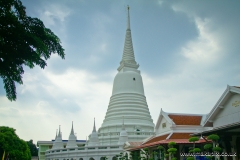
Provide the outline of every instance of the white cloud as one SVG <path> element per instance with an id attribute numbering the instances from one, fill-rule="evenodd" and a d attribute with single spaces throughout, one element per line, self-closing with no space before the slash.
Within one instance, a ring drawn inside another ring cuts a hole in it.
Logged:
<path id="1" fill-rule="evenodd" d="M 189 72 L 191 74 L 195 71 L 191 70 L 188 72 L 178 73 L 174 75 L 168 75 L 164 77 L 152 77 L 144 73 L 142 74 L 144 83 L 145 93 L 152 118 L 156 123 L 161 107 L 165 112 L 180 113 L 207 114 L 217 101 L 220 96 L 224 91 L 224 87 L 219 89 L 220 88 L 209 87 L 209 82 L 200 80 L 193 77 L 189 76 Z M 204 74 L 203 77 L 207 77 Z"/>
<path id="2" fill-rule="evenodd" d="M 56 23 L 57 21 L 61 23 L 63 23 L 68 16 L 69 16 L 71 12 L 70 13 L 70 9 L 65 6 L 56 4 L 51 4 L 49 5 L 50 4 L 46 5 L 44 11 L 40 10 L 39 12 L 40 16 L 40 18 L 44 23 L 45 25 L 49 27 L 50 26 L 56 25 Z"/>
<path id="3" fill-rule="evenodd" d="M 211 20 L 209 19 L 202 19 L 198 17 L 195 17 L 194 20 L 197 28 L 199 32 L 199 34 L 197 38 L 188 42 L 186 45 L 181 48 L 181 52 L 183 55 L 183 56 L 187 58 L 194 63 L 206 63 L 206 64 L 215 62 L 215 61 L 219 60 L 221 47 L 218 42 L 218 40 L 213 33 L 213 31 L 209 30 L 209 27 L 207 27 L 211 24 Z"/>
<path id="4" fill-rule="evenodd" d="M 219 33 L 217 33 L 217 31 L 212 28 L 214 22 L 212 18 L 210 17 L 206 17 L 202 18 L 198 16 L 199 15 L 192 10 L 193 9 L 188 9 L 189 6 L 178 3 L 173 5 L 172 6 L 173 11 L 178 12 L 184 13 L 188 16 L 190 21 L 193 21 L 198 31 L 198 35 L 196 38 L 189 41 L 179 50 L 181 50 L 181 54 L 188 59 L 193 63 L 210 64 L 218 61 L 221 57 L 221 51 L 222 49 L 219 38 Z"/>
<path id="5" fill-rule="evenodd" d="M 10 126 L 17 129 L 17 134 L 23 139 L 28 140 L 30 136 L 35 140 L 49 140 L 54 138 L 55 129 L 60 125 L 62 126 L 63 138 L 68 139 L 71 125 L 71 121 L 74 121 L 75 131 L 78 135 L 78 139 L 83 139 L 91 133 L 93 124 L 93 118 L 96 117 L 96 124 L 98 129 L 103 121 L 108 106 L 109 98 L 111 95 L 112 83 L 101 81 L 100 76 L 95 75 L 90 72 L 82 70 L 70 69 L 61 74 L 56 74 L 46 70 L 39 70 L 39 71 L 34 74 L 28 72 L 23 76 L 25 86 L 21 86 L 18 90 L 22 90 L 22 94 L 18 96 L 17 102 L 11 102 L 5 97 L 0 97 L 1 104 L 0 109 L 1 114 L 0 119 L 0 125 Z M 71 111 L 74 103 L 81 109 Z M 38 133 L 36 136 L 30 129 L 42 134 L 40 138 Z M 29 97 L 27 104 L 22 98 L 27 96 Z M 108 73 L 106 74 L 110 75 L 113 73 Z M 41 79 L 41 83 L 37 82 Z M 25 132 L 29 129 L 29 133 Z M 9 106 L 13 106 L 10 109 Z"/>
<path id="6" fill-rule="evenodd" d="M 164 1 L 165 0 L 158 0 L 158 3 L 159 5 L 163 5 Z"/>

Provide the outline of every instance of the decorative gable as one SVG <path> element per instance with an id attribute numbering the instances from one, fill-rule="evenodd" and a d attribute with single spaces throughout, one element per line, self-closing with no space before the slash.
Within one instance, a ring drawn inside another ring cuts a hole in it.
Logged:
<path id="1" fill-rule="evenodd" d="M 166 133 L 170 131 L 171 129 L 170 128 L 171 124 L 166 120 L 167 119 L 163 117 L 161 120 L 160 124 L 157 130 L 156 131 L 157 136 L 158 135 Z"/>
<path id="2" fill-rule="evenodd" d="M 204 121 L 204 126 L 210 126 L 215 128 L 218 127 L 235 123 L 240 121 L 240 89 L 239 87 L 231 86 L 227 86 L 226 90 L 224 92 L 213 108 L 208 115 L 205 122 Z"/>
<path id="3" fill-rule="evenodd" d="M 213 127 L 217 127 L 230 124 L 235 123 L 240 121 L 240 94 L 234 94 L 236 95 L 232 95 L 222 107 L 221 111 L 219 112 L 213 120 Z"/>

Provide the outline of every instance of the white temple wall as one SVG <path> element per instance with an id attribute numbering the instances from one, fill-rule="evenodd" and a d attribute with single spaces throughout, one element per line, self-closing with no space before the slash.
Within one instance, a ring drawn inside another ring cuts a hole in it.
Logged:
<path id="1" fill-rule="evenodd" d="M 225 104 L 220 112 L 216 117 L 213 122 L 213 127 L 217 127 L 233 123 L 239 122 L 240 120 L 240 96 L 239 94 L 235 94 L 237 95 L 234 95 L 230 98 L 229 99 Z"/>
<path id="2" fill-rule="evenodd" d="M 123 149 L 119 146 L 90 146 L 92 147 L 87 147 L 81 148 L 85 150 L 78 150 L 78 148 L 73 148 L 73 150 L 69 149 L 51 150 L 46 152 L 46 160 L 58 159 L 59 160 L 65 160 L 70 159 L 68 160 L 74 159 L 78 160 L 82 158 L 82 160 L 89 160 L 91 157 L 95 159 L 93 160 L 100 160 L 102 156 L 103 157 L 107 156 L 109 160 L 121 152 L 123 152 Z M 114 148 L 115 147 L 117 148 Z M 52 152 L 53 151 L 55 152 Z"/>
<path id="3" fill-rule="evenodd" d="M 165 133 L 169 133 L 167 132 L 171 131 L 171 127 L 170 129 L 171 124 L 163 117 L 161 121 L 160 125 L 156 132 L 157 136 L 158 135 Z M 165 123 L 166 125 L 167 126 L 164 125 Z"/>

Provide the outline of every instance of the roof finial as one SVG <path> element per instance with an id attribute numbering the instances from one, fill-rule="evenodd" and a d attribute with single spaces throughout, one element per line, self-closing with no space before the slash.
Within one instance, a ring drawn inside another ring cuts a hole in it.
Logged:
<path id="1" fill-rule="evenodd" d="M 95 116 L 94 118 L 94 123 L 93 132 L 96 132 L 95 121 Z"/>
<path id="2" fill-rule="evenodd" d="M 61 132 L 62 134 L 60 126 L 62 125 L 59 125 L 59 131 L 58 136 L 61 137 L 61 135 L 62 137 Z"/>
<path id="3" fill-rule="evenodd" d="M 130 8 L 128 4 L 127 8 L 128 10 L 128 16 L 127 29 L 131 30 L 130 29 L 130 13 L 129 12 Z"/>
<path id="4" fill-rule="evenodd" d="M 72 125 L 71 134 L 75 135 L 74 134 L 73 123 L 73 122 L 72 120 Z"/>
<path id="5" fill-rule="evenodd" d="M 58 129 L 56 129 L 56 135 L 55 140 L 57 137 L 57 135 Z"/>

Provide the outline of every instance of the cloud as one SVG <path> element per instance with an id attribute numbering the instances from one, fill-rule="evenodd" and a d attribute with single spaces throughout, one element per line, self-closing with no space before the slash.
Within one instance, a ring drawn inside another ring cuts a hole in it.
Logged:
<path id="1" fill-rule="evenodd" d="M 217 86 L 213 86 L 207 81 L 205 79 L 208 75 L 201 74 L 202 79 L 199 79 L 198 76 L 193 77 L 192 74 L 195 71 L 191 70 L 190 71 L 177 73 L 174 75 L 170 74 L 164 77 L 153 77 L 145 73 L 142 74 L 144 85 L 145 93 L 147 100 L 150 112 L 155 123 L 162 107 L 162 109 L 167 112 L 180 113 L 207 114 L 217 101 L 223 92 L 226 86 L 221 86 L 219 89 Z"/>
<path id="2" fill-rule="evenodd" d="M 92 123 L 87 123 L 92 121 L 95 116 L 97 120 L 96 125 L 99 128 L 106 113 L 109 99 L 105 97 L 111 97 L 112 82 L 101 80 L 101 78 L 107 75 L 97 76 L 85 70 L 67 69 L 64 73 L 58 74 L 52 72 L 47 69 L 43 70 L 35 68 L 34 71 L 26 69 L 23 79 L 25 84 L 21 86 L 17 86 L 17 92 L 20 93 L 16 102 L 9 102 L 5 96 L 0 97 L 1 104 L 0 107 L 0 125 L 4 125 L 16 128 L 21 138 L 27 140 L 31 137 L 36 140 L 48 140 L 54 137 L 55 127 L 58 128 L 58 124 L 62 126 L 62 131 L 64 135 L 64 139 L 68 139 L 69 132 L 68 127 L 71 127 L 71 121 L 74 121 L 75 127 L 75 132 L 77 132 L 80 139 L 85 139 L 83 138 L 92 132 Z M 42 133 L 42 137 L 37 136 L 31 131 L 27 134 L 25 134 L 26 130 L 30 130 L 29 127 L 36 132 Z M 51 138 L 49 134 L 45 134 L 46 132 L 53 133 Z M 112 74 L 106 73 L 108 76 Z"/>
<path id="3" fill-rule="evenodd" d="M 200 63 L 209 64 L 219 60 L 219 57 L 221 57 L 220 52 L 221 54 L 221 46 L 219 45 L 217 37 L 214 36 L 210 30 L 209 32 L 208 26 L 211 21 L 210 19 L 202 19 L 198 17 L 197 16 L 194 20 L 197 28 L 199 32 L 199 34 L 197 38 L 188 42 L 186 45 L 181 48 L 181 51 L 184 57 L 185 57 L 194 63 Z"/>
<path id="4" fill-rule="evenodd" d="M 180 50 L 182 55 L 186 58 L 193 63 L 202 64 L 211 64 L 218 61 L 224 55 L 221 55 L 222 51 L 221 53 L 222 48 L 218 38 L 219 38 L 218 35 L 217 31 L 212 28 L 214 21 L 211 17 L 201 17 L 196 13 L 191 10 L 188 10 L 186 6 L 182 6 L 178 4 L 179 5 L 172 5 L 172 9 L 176 12 L 181 12 L 186 14 L 189 18 L 191 20 L 195 23 L 196 28 L 198 31 L 198 36 L 195 38 L 190 40 L 183 46 L 182 46 Z"/>
<path id="5" fill-rule="evenodd" d="M 66 18 L 70 15 L 71 11 L 70 9 L 63 5 L 61 5 L 54 3 L 56 4 L 48 4 L 44 6 L 44 10 L 39 10 L 40 19 L 43 21 L 46 26 L 51 27 L 49 26 L 54 26 L 60 23 L 61 24 L 63 24 L 64 23 Z"/>
<path id="6" fill-rule="evenodd" d="M 48 1 L 34 2 L 26 1 L 27 8 L 39 18 L 62 40 L 66 53 L 66 58 L 63 62 L 57 55 L 53 55 L 48 61 L 48 66 L 43 70 L 37 67 L 32 70 L 26 69 L 23 77 L 24 85 L 17 85 L 18 100 L 10 103 L 4 95 L 0 96 L 0 125 L 6 125 L 16 128 L 18 135 L 26 140 L 32 139 L 37 140 L 49 140 L 54 138 L 56 129 L 61 125 L 64 139 L 68 139 L 71 127 L 71 121 L 74 121 L 74 128 L 78 135 L 78 139 L 83 139 L 92 132 L 93 118 L 96 117 L 96 125 L 99 129 L 105 115 L 111 94 L 113 79 L 120 61 L 124 40 L 126 18 L 124 12 L 123 2 L 111 3 L 106 2 L 95 5 L 91 2 L 86 1 L 82 3 L 60 1 L 53 3 Z M 169 112 L 206 113 L 211 109 L 225 89 L 227 84 L 237 84 L 240 80 L 238 60 L 239 60 L 239 21 L 236 17 L 239 13 L 239 8 L 229 4 L 228 12 L 224 7 L 219 9 L 209 2 L 183 1 L 179 2 L 161 1 L 150 3 L 143 1 L 132 5 L 131 18 L 133 42 L 136 55 L 136 60 L 140 63 L 146 96 L 152 118 L 156 122 L 160 109 Z"/>

